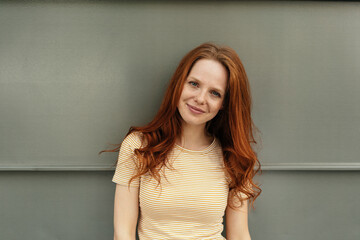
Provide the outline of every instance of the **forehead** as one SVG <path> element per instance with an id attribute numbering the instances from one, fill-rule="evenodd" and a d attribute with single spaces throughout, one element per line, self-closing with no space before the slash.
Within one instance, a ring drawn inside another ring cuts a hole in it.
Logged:
<path id="1" fill-rule="evenodd" d="M 228 73 L 225 67 L 219 62 L 215 60 L 211 59 L 201 59 L 197 61 L 196 61 L 191 70 L 188 76 L 188 78 L 192 78 L 199 81 L 204 83 L 205 84 L 213 85 L 225 91 L 227 83 L 228 75 Z"/>

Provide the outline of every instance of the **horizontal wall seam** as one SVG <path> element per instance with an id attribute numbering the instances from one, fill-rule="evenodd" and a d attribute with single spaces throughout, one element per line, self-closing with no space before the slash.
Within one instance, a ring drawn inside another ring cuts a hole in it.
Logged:
<path id="1" fill-rule="evenodd" d="M 274 163 L 272 164 L 262 164 L 260 168 L 264 171 L 360 171 L 360 163 Z M 115 167 L 112 165 L 0 165 L 0 171 L 114 171 Z"/>

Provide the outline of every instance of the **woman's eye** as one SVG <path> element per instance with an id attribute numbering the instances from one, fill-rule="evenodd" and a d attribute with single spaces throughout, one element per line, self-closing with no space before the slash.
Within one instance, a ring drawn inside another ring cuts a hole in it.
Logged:
<path id="1" fill-rule="evenodd" d="M 215 96 L 217 97 L 221 97 L 221 94 L 215 91 L 210 92 Z"/>
<path id="2" fill-rule="evenodd" d="M 193 86 L 198 86 L 198 83 L 191 81 L 188 83 Z"/>

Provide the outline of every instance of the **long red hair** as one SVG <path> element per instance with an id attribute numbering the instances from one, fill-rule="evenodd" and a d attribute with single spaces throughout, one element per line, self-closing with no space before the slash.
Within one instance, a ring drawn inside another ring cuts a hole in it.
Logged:
<path id="1" fill-rule="evenodd" d="M 261 165 L 257 158 L 257 154 L 252 149 L 251 144 L 256 144 L 253 134 L 253 130 L 256 129 L 251 117 L 251 97 L 249 83 L 242 62 L 234 50 L 226 46 L 219 46 L 213 43 L 204 43 L 189 52 L 180 62 L 171 79 L 159 110 L 153 120 L 145 126 L 138 127 L 132 126 L 126 136 L 133 132 L 140 132 L 142 136 L 142 142 L 147 144 L 134 151 L 137 158 L 141 160 L 138 165 L 137 174 L 130 179 L 129 183 L 144 174 L 149 173 L 161 184 L 161 177 L 159 173 L 161 167 L 168 166 L 167 156 L 174 146 L 176 138 L 181 135 L 181 117 L 177 109 L 178 104 L 184 83 L 194 63 L 200 59 L 212 59 L 218 61 L 225 67 L 228 72 L 228 80 L 223 109 L 210 121 L 206 125 L 207 131 L 218 139 L 221 143 L 223 154 L 223 158 L 225 169 L 225 173 L 229 180 L 229 189 L 230 197 L 229 206 L 233 208 L 235 205 L 233 200 L 236 196 L 241 204 L 248 198 L 254 209 L 254 201 L 262 191 L 253 181 L 253 177 L 261 170 Z M 102 151 L 110 152 L 119 150 L 120 146 L 115 149 Z"/>

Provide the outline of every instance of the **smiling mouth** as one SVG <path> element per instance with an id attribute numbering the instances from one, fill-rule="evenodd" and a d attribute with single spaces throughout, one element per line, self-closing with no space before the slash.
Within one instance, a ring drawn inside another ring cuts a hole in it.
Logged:
<path id="1" fill-rule="evenodd" d="M 204 113 L 204 111 L 200 109 L 195 107 L 188 104 L 187 105 L 191 112 L 199 114 L 202 113 Z"/>

